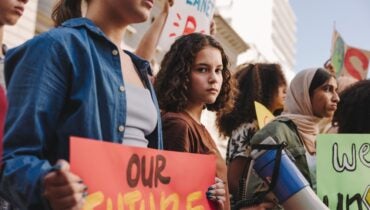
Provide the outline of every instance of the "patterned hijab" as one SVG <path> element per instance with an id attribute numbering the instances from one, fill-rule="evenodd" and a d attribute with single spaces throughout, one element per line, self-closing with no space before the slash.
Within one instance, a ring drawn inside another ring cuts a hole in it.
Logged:
<path id="1" fill-rule="evenodd" d="M 279 117 L 283 117 L 291 119 L 297 126 L 298 131 L 301 138 L 307 150 L 311 154 L 316 153 L 316 137 L 319 132 L 318 124 L 322 118 L 314 116 L 311 103 L 309 92 L 310 85 L 313 78 L 318 68 L 313 68 L 311 69 L 306 69 L 298 73 L 291 82 L 287 94 L 283 114 Z"/>

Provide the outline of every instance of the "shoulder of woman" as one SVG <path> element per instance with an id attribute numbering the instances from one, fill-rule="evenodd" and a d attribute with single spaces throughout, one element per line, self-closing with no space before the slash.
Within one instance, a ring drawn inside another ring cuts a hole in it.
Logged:
<path id="1" fill-rule="evenodd" d="M 162 119 L 175 120 L 179 120 L 188 121 L 186 122 L 191 121 L 191 120 L 187 114 L 180 112 L 172 112 L 162 111 L 161 114 Z"/>
<path id="2" fill-rule="evenodd" d="M 239 136 L 247 136 L 251 134 L 253 134 L 258 131 L 258 126 L 257 124 L 253 122 L 254 123 L 244 123 L 239 126 L 239 127 L 232 131 L 232 133 L 231 138 L 235 138 Z"/>
<path id="3" fill-rule="evenodd" d="M 189 126 L 191 123 L 191 119 L 189 119 L 187 115 L 183 113 L 179 112 L 162 112 L 161 115 L 162 120 L 164 125 L 172 124 L 174 125 L 186 127 L 190 127 Z"/>
<path id="4" fill-rule="evenodd" d="M 61 51 L 62 48 L 72 48 L 70 47 L 74 45 L 70 42 L 66 42 L 67 39 L 71 40 L 73 39 L 67 38 L 72 36 L 70 32 L 65 32 L 65 30 L 61 30 L 58 28 L 56 28 L 40 34 L 22 44 L 17 47 L 10 49 L 7 53 L 7 57 L 9 57 L 13 54 L 15 54 L 19 52 L 29 52 L 33 54 L 35 54 L 35 56 L 40 56 L 39 53 L 44 51 L 46 55 L 51 55 L 50 52 L 55 51 Z"/>
<path id="5" fill-rule="evenodd" d="M 255 133 L 251 140 L 251 143 L 255 143 L 253 144 L 259 143 L 269 136 L 273 137 L 274 139 L 278 139 L 279 142 L 283 140 L 279 138 L 285 138 L 288 134 L 289 133 L 293 133 L 290 131 L 294 131 L 293 127 L 291 127 L 295 125 L 294 124 L 290 119 L 286 118 L 280 118 L 282 119 L 277 119 L 269 123 L 264 127 Z"/>

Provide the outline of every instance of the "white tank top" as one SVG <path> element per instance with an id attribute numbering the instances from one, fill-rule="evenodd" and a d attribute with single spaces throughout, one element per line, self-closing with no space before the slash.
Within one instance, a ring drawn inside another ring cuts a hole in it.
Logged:
<path id="1" fill-rule="evenodd" d="M 149 90 L 144 88 L 138 87 L 131 84 L 126 83 L 126 91 L 127 111 L 126 124 L 124 136 L 123 140 L 123 144 L 133 146 L 144 147 L 148 147 L 148 140 L 144 137 L 153 132 L 157 124 L 158 116 L 156 108 L 152 100 L 151 95 Z"/>

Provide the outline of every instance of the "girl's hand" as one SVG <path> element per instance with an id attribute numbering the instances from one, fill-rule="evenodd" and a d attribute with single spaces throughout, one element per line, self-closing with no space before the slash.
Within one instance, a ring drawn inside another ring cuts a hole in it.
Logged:
<path id="1" fill-rule="evenodd" d="M 217 29 L 214 17 L 213 17 L 211 21 L 210 28 L 210 35 L 215 36 L 217 31 Z"/>
<path id="2" fill-rule="evenodd" d="M 74 174 L 70 171 L 70 166 L 68 162 L 64 160 L 58 160 L 54 170 L 50 172 L 45 176 L 43 180 L 44 186 L 44 195 L 48 201 L 53 210 L 66 209 L 76 210 L 82 208 L 87 194 L 87 186 L 83 182 L 80 177 Z"/>
<path id="3" fill-rule="evenodd" d="M 215 179 L 215 184 L 211 185 L 206 193 L 208 199 L 217 203 L 220 207 L 220 209 L 223 209 L 225 204 L 226 198 L 226 193 L 224 181 L 223 181 L 217 177 Z"/>
<path id="4" fill-rule="evenodd" d="M 165 0 L 164 5 L 162 12 L 166 14 L 170 13 L 169 12 L 170 7 L 172 7 L 174 3 L 174 0 Z"/>

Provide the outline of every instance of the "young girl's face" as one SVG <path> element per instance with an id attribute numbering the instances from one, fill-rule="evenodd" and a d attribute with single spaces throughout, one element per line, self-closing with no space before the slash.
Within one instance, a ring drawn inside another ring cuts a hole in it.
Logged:
<path id="1" fill-rule="evenodd" d="M 336 79 L 332 77 L 322 85 L 315 89 L 311 98 L 311 102 L 313 113 L 315 116 L 320 117 L 332 117 L 337 108 L 337 104 L 339 101 L 339 97 L 337 93 L 337 84 Z"/>
<path id="2" fill-rule="evenodd" d="M 23 14 L 24 10 L 24 5 L 29 1 L 27 0 L 1 0 L 0 7 L 0 25 L 6 25 L 4 24 L 10 25 L 14 25 Z"/>
<path id="3" fill-rule="evenodd" d="M 196 105 L 203 106 L 206 104 L 213 104 L 216 100 L 220 92 L 222 86 L 223 78 L 222 72 L 223 68 L 222 57 L 221 52 L 216 48 L 210 46 L 206 46 L 201 50 L 197 54 L 193 65 L 191 70 L 190 77 L 190 85 L 188 97 L 189 97 L 189 101 L 192 105 Z"/>
<path id="4" fill-rule="evenodd" d="M 286 85 L 283 84 L 278 87 L 278 90 L 272 102 L 271 109 L 272 109 L 271 111 L 273 112 L 279 109 L 282 109 L 284 106 L 286 95 Z"/>

